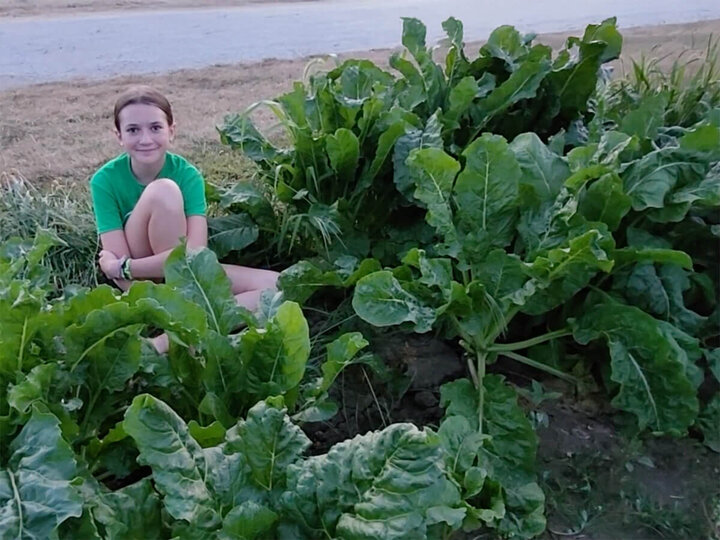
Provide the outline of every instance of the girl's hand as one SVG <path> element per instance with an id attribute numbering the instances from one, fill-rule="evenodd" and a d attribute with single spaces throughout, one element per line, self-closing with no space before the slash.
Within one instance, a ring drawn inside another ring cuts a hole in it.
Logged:
<path id="1" fill-rule="evenodd" d="M 124 258 L 120 259 L 116 257 L 114 253 L 103 249 L 99 254 L 99 265 L 104 274 L 110 279 L 114 280 L 121 278 L 121 269 Z"/>

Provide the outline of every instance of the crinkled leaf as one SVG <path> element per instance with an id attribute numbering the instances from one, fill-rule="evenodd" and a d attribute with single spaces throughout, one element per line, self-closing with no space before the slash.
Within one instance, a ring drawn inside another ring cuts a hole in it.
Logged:
<path id="1" fill-rule="evenodd" d="M 490 481 L 499 484 L 504 490 L 505 512 L 492 511 L 486 518 L 495 519 L 498 530 L 506 534 L 530 538 L 542 532 L 545 526 L 543 493 L 535 481 L 535 454 L 537 446 L 537 439 L 529 422 L 517 404 L 517 397 L 513 389 L 504 383 L 502 377 L 495 375 L 486 375 L 483 380 L 484 393 L 482 418 L 483 426 L 479 430 L 479 393 L 468 379 L 462 379 L 443 385 L 441 389 L 441 406 L 446 408 L 445 418 L 441 426 L 441 433 L 446 422 L 451 422 L 450 426 L 444 429 L 446 448 L 452 448 L 459 460 L 455 469 L 456 473 L 464 474 L 473 470 L 474 463 Z M 463 450 L 462 442 L 475 448 L 475 457 L 469 449 Z M 456 419 L 463 418 L 467 423 Z M 466 489 L 473 485 L 468 483 Z"/>
<path id="2" fill-rule="evenodd" d="M 330 536 L 352 539 L 425 539 L 428 521 L 440 512 L 461 506 L 458 490 L 445 476 L 442 464 L 442 451 L 438 436 L 427 430 L 421 431 L 411 424 L 394 424 L 382 431 L 369 433 L 335 445 L 326 455 L 312 457 L 290 468 L 288 476 L 288 488 L 282 498 L 283 507 L 311 537 L 319 537 L 325 530 Z"/>
<path id="3" fill-rule="evenodd" d="M 479 101 L 474 112 L 474 120 L 478 130 L 492 119 L 505 111 L 514 104 L 522 100 L 534 98 L 542 81 L 551 70 L 551 48 L 539 45 L 535 45 L 530 51 L 510 77 L 497 87 L 485 98 Z"/>
<path id="4" fill-rule="evenodd" d="M 298 461 L 310 445 L 310 441 L 300 428 L 291 422 L 284 408 L 278 408 L 262 400 L 249 411 L 246 419 L 238 422 L 237 426 L 228 432 L 227 451 L 242 452 L 249 465 L 252 480 L 263 490 L 271 491 L 284 488 L 288 466 Z"/>
<path id="5" fill-rule="evenodd" d="M 277 157 L 280 153 L 255 127 L 249 118 L 248 113 L 232 115 L 225 117 L 223 124 L 218 129 L 222 143 L 239 149 L 247 156 L 251 159 L 257 162 L 266 161 L 270 161 Z"/>
<path id="6" fill-rule="evenodd" d="M 639 211 L 649 208 L 663 208 L 667 195 L 675 188 L 676 184 L 683 185 L 703 181 L 707 172 L 707 166 L 703 160 L 695 155 L 674 148 L 668 147 L 647 154 L 640 159 L 630 164 L 621 175 L 623 179 L 625 193 L 631 198 L 633 210 Z"/>
<path id="7" fill-rule="evenodd" d="M 8 405 L 22 414 L 28 414 L 33 404 L 37 401 L 47 401 L 50 388 L 50 384 L 57 365 L 48 363 L 36 366 L 25 376 L 23 380 L 16 384 L 10 384 L 7 396 Z"/>
<path id="8" fill-rule="evenodd" d="M 573 323 L 573 330 L 576 341 L 585 344 L 592 340 L 602 338 L 607 342 L 611 359 L 611 379 L 619 385 L 619 391 L 612 401 L 613 405 L 635 415 L 640 429 L 649 427 L 655 431 L 681 435 L 693 422 L 698 412 L 698 402 L 695 388 L 687 374 L 687 356 L 673 336 L 663 330 L 659 322 L 641 310 L 609 299 L 603 301 L 587 305 L 583 316 Z"/>
<path id="9" fill-rule="evenodd" d="M 220 203 L 222 207 L 234 213 L 246 212 L 258 223 L 265 226 L 272 226 L 275 222 L 275 217 L 271 204 L 257 186 L 251 182 L 245 181 L 235 183 L 230 189 L 222 191 L 220 199 Z"/>
<path id="10" fill-rule="evenodd" d="M 344 284 L 335 271 L 325 271 L 311 262 L 306 260 L 302 260 L 283 270 L 280 275 L 278 281 L 278 288 L 283 291 L 285 300 L 297 302 L 301 304 L 311 297 L 314 292 L 324 286 L 341 286 Z"/>
<path id="11" fill-rule="evenodd" d="M 508 71 L 512 72 L 516 70 L 518 66 L 518 61 L 528 54 L 529 49 L 520 33 L 512 26 L 508 25 L 504 25 L 496 28 L 492 31 L 487 41 L 480 50 L 480 54 L 484 56 L 488 56 L 500 59 L 506 63 Z"/>
<path id="12" fill-rule="evenodd" d="M 218 505 L 208 481 L 208 472 L 215 464 L 207 462 L 205 454 L 200 446 L 191 436 L 185 423 L 168 405 L 149 395 L 145 394 L 136 397 L 125 414 L 124 429 L 134 439 L 140 453 L 138 463 L 152 467 L 155 488 L 163 495 L 164 507 L 173 518 L 190 522 L 202 529 L 212 530 L 220 526 L 221 520 Z"/>
<path id="13" fill-rule="evenodd" d="M 368 346 L 368 341 L 364 339 L 361 333 L 357 332 L 346 333 L 336 339 L 327 346 L 327 360 L 321 365 L 322 377 L 322 382 L 317 390 L 319 393 L 326 392 L 330 387 L 339 373 L 346 367 L 350 365 L 358 352 Z"/>
<path id="14" fill-rule="evenodd" d="M 43 540 L 51 537 L 56 528 L 68 518 L 82 516 L 82 498 L 72 482 L 76 475 L 76 463 L 72 449 L 63 439 L 57 418 L 51 414 L 41 413 L 36 410 L 9 448 L 10 456 L 6 468 L 0 470 L 0 530 L 3 538 L 32 539 Z"/>
<path id="15" fill-rule="evenodd" d="M 646 95 L 636 103 L 635 108 L 624 115 L 620 124 L 620 130 L 629 135 L 638 137 L 640 139 L 646 139 L 653 140 L 657 137 L 658 129 L 664 125 L 664 116 L 668 101 L 667 95 L 663 93 Z"/>

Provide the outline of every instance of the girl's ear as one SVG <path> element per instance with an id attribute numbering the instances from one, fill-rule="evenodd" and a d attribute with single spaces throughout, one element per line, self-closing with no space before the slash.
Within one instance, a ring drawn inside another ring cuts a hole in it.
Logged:
<path id="1" fill-rule="evenodd" d="M 174 121 L 173 124 L 169 126 L 169 142 L 173 142 L 175 136 L 176 124 Z"/>
<path id="2" fill-rule="evenodd" d="M 122 146 L 123 144 L 120 132 L 116 129 L 113 129 L 113 132 L 117 139 L 120 145 Z"/>

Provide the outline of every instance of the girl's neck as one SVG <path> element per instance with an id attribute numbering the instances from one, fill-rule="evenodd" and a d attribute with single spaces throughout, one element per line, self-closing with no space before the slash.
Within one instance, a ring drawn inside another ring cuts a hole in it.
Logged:
<path id="1" fill-rule="evenodd" d="M 145 165 L 134 161 L 130 158 L 130 167 L 133 174 L 140 183 L 144 185 L 148 184 L 157 178 L 165 163 L 166 156 L 164 155 L 162 159 L 158 163 Z"/>

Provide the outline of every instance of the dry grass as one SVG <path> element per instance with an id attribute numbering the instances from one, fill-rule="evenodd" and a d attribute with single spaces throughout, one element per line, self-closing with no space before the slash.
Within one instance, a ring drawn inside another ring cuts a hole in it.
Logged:
<path id="1" fill-rule="evenodd" d="M 101 81 L 76 81 L 38 85 L 0 92 L 0 172 L 14 169 L 33 182 L 56 180 L 84 181 L 102 163 L 116 154 L 119 148 L 112 131 L 111 110 L 116 94 L 129 83 L 149 83 L 166 92 L 173 103 L 178 124 L 178 135 L 175 147 L 178 152 L 188 154 L 205 153 L 217 144 L 218 139 L 215 127 L 226 114 L 240 111 L 255 101 L 274 97 L 291 88 L 292 81 L 300 79 L 308 59 L 290 61 L 268 60 L 264 62 L 179 71 L 167 74 L 130 77 L 119 77 Z M 668 67 L 679 53 L 686 59 L 701 56 L 711 34 L 720 35 L 720 20 L 697 23 L 621 30 L 625 39 L 623 59 L 617 63 L 617 70 L 630 69 L 629 57 L 638 58 L 643 55 L 656 57 L 669 55 L 664 61 Z M 346 55 L 368 58 L 385 66 L 389 52 L 382 50 Z M 559 48 L 567 34 L 553 34 L 538 37 L 540 41 Z M 474 52 L 479 44 L 472 44 L 469 48 Z"/>
<path id="2" fill-rule="evenodd" d="M 279 3 L 278 0 L 154 0 L 150 2 L 143 0 L 37 0 L 33 1 L 23 0 L 3 0 L 0 4 L 0 16 L 16 17 L 31 16 L 51 16 L 74 15 L 80 13 L 86 13 L 123 10 L 148 10 L 235 7 L 256 3 Z M 304 1 L 309 0 L 282 0 L 283 2 Z"/>

